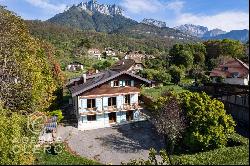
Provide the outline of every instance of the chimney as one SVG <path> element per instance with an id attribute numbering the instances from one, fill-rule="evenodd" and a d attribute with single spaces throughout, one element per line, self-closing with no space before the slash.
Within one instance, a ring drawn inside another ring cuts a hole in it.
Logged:
<path id="1" fill-rule="evenodd" d="M 86 74 L 84 74 L 82 75 L 83 79 L 83 83 L 87 82 L 86 81 Z"/>

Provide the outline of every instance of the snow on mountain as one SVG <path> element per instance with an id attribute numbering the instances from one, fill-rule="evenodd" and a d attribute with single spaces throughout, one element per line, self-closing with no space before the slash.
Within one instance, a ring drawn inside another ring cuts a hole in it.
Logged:
<path id="1" fill-rule="evenodd" d="M 144 18 L 141 23 L 143 23 L 148 25 L 152 25 L 162 28 L 162 27 L 166 27 L 166 23 L 162 21 L 160 21 L 153 19 L 148 19 Z"/>

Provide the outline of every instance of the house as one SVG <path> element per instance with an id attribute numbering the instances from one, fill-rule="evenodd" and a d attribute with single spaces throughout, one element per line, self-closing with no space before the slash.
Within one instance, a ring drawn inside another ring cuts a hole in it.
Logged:
<path id="1" fill-rule="evenodd" d="M 131 52 L 127 52 L 127 53 L 124 57 L 124 59 L 132 59 L 136 61 L 143 61 L 144 60 L 146 56 L 143 54 L 137 51 L 129 51 Z"/>
<path id="2" fill-rule="evenodd" d="M 248 85 L 249 79 L 249 67 L 247 64 L 236 58 L 230 58 L 225 61 L 217 67 L 212 70 L 210 74 L 210 78 L 211 77 L 213 82 L 215 83 L 217 82 L 217 78 L 220 77 L 224 78 L 223 82 L 229 84 Z"/>
<path id="3" fill-rule="evenodd" d="M 67 70 L 71 71 L 82 70 L 83 70 L 83 64 L 82 64 L 78 62 L 74 62 L 72 63 L 67 66 Z"/>
<path id="4" fill-rule="evenodd" d="M 111 48 L 105 48 L 105 51 L 106 55 L 111 57 L 115 57 L 116 55 L 115 51 Z"/>
<path id="5" fill-rule="evenodd" d="M 132 73 L 135 74 L 141 70 L 143 70 L 144 66 L 142 62 L 137 60 L 129 59 L 123 59 L 117 62 L 112 66 L 111 65 L 111 70 L 120 71 L 127 71 Z"/>
<path id="6" fill-rule="evenodd" d="M 74 110 L 74 114 L 75 114 L 78 120 L 78 126 L 77 124 L 79 130 L 87 130 L 100 128 L 109 127 L 115 124 L 119 124 L 136 121 L 143 120 L 142 112 L 143 108 L 141 107 L 139 102 L 140 88 L 142 84 L 149 86 L 151 85 L 151 81 L 145 79 L 126 71 L 119 72 L 119 71 L 108 70 L 98 74 L 89 79 L 85 78 L 83 84 L 78 84 L 74 86 L 69 86 L 69 89 L 72 94 Z"/>
<path id="7" fill-rule="evenodd" d="M 99 60 L 101 59 L 101 55 L 102 55 L 100 50 L 95 48 L 92 48 L 88 50 L 88 53 L 90 56 Z"/>

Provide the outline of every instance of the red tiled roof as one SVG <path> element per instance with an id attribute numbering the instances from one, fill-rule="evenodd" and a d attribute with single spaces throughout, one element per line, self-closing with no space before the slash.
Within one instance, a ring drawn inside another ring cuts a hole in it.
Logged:
<path id="1" fill-rule="evenodd" d="M 213 77 L 220 76 L 226 78 L 231 78 L 233 73 L 239 73 L 239 74 L 238 78 L 242 78 L 246 77 L 249 73 L 249 68 L 247 64 L 236 58 L 232 59 L 230 59 L 225 62 L 224 64 L 220 64 L 219 66 L 215 68 L 211 71 L 210 76 Z M 226 67 L 229 68 L 226 70 L 222 70 Z"/>

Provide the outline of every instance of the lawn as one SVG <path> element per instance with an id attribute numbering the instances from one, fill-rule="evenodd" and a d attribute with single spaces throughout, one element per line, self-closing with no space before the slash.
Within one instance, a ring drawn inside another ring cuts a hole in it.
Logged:
<path id="1" fill-rule="evenodd" d="M 233 138 L 230 139 L 232 143 L 226 147 L 213 150 L 205 152 L 203 152 L 192 154 L 187 154 L 173 155 L 173 160 L 172 160 L 174 164 L 189 165 L 249 165 L 249 139 L 239 135 L 240 134 L 235 134 L 234 133 Z"/>
<path id="2" fill-rule="evenodd" d="M 181 93 L 182 92 L 187 91 L 187 90 L 177 85 L 171 84 L 164 86 L 159 86 L 152 88 L 148 88 L 146 87 L 142 88 L 142 94 L 146 96 L 149 96 L 155 99 L 160 96 L 161 96 L 162 93 L 168 91 L 173 91 L 177 93 Z"/>
<path id="3" fill-rule="evenodd" d="M 38 165 L 99 165 L 101 164 L 96 161 L 90 160 L 86 158 L 78 156 L 69 150 L 63 145 L 65 144 L 59 144 L 61 145 L 59 146 L 63 148 L 57 148 L 60 150 L 60 153 L 56 154 L 52 154 L 51 152 L 48 152 L 42 148 L 38 151 L 40 152 L 36 154 L 36 159 L 35 164 Z"/>

